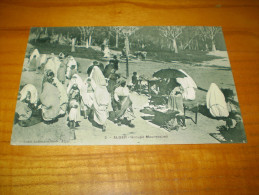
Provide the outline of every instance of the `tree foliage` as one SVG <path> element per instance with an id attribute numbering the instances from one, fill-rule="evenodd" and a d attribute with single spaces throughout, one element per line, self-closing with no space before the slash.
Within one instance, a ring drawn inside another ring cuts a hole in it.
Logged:
<path id="1" fill-rule="evenodd" d="M 106 39 L 108 46 L 121 51 L 125 45 L 125 39 L 128 37 L 130 51 L 165 51 L 177 53 L 186 50 L 190 50 L 205 51 L 218 49 L 225 50 L 225 46 L 224 41 L 220 27 L 209 27 L 189 26 L 185 27 L 179 26 L 146 26 L 142 27 L 128 26 L 111 26 L 109 27 L 59 27 L 37 28 L 32 28 L 29 40 L 32 41 L 43 40 L 48 41 L 47 37 L 50 37 L 50 42 L 60 44 L 61 40 L 67 40 L 66 43 L 71 44 L 71 38 L 76 37 L 77 45 L 82 45 L 86 47 L 93 45 L 97 45 L 101 46 Z"/>

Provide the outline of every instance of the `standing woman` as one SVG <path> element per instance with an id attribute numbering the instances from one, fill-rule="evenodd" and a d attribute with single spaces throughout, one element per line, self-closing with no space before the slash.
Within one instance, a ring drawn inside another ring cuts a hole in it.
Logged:
<path id="1" fill-rule="evenodd" d="M 115 120 L 116 120 L 118 125 L 120 126 L 121 124 L 122 123 L 132 128 L 136 126 L 133 123 L 132 125 L 132 121 L 135 117 L 135 115 L 133 111 L 132 102 L 130 98 L 130 93 L 128 88 L 126 85 L 126 81 L 122 80 L 124 81 L 121 81 L 120 87 L 116 88 L 114 93 L 115 107 L 114 106 L 115 114 Z"/>
<path id="2" fill-rule="evenodd" d="M 109 111 L 112 111 L 111 104 L 111 98 L 109 93 L 107 90 L 106 85 L 106 81 L 104 76 L 99 67 L 95 66 L 92 71 L 90 76 L 91 80 L 91 84 L 94 91 L 93 111 L 94 115 L 94 120 L 98 125 L 102 126 L 102 130 L 103 132 L 106 131 L 106 121 L 109 116 Z"/>
<path id="3" fill-rule="evenodd" d="M 184 111 L 183 99 L 183 95 L 182 95 L 184 90 L 183 89 L 179 83 L 175 81 L 173 86 L 174 86 L 173 90 L 170 93 L 168 99 L 168 107 L 170 110 L 177 111 L 176 117 L 178 125 L 180 125 L 184 131 L 187 127 L 186 127 Z"/>
<path id="4" fill-rule="evenodd" d="M 62 61 L 58 69 L 57 73 L 57 77 L 59 81 L 63 84 L 65 83 L 66 77 L 66 65 L 64 61 Z"/>
<path id="5" fill-rule="evenodd" d="M 37 63 L 36 55 L 35 54 L 31 60 L 30 59 L 29 67 L 29 71 L 36 71 Z"/>

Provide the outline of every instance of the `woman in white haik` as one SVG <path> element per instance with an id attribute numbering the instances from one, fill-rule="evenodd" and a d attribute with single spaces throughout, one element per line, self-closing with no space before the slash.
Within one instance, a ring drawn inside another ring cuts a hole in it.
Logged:
<path id="1" fill-rule="evenodd" d="M 70 107 L 69 114 L 69 125 L 72 129 L 74 125 L 73 125 L 75 122 L 75 127 L 79 126 L 80 116 L 80 110 L 83 111 L 84 111 L 84 106 L 85 108 L 83 101 L 80 100 L 85 99 L 86 93 L 86 87 L 83 81 L 79 75 L 78 74 L 74 74 L 69 82 L 68 89 L 67 87 L 67 92 L 69 99 L 69 109 Z"/>
<path id="2" fill-rule="evenodd" d="M 91 79 L 89 76 L 84 83 L 85 85 L 85 89 L 83 93 L 85 95 L 82 95 L 82 102 L 84 105 L 83 104 L 83 108 L 82 110 L 84 115 L 84 119 L 88 119 L 87 118 L 90 114 L 91 113 L 94 100 L 94 92 L 93 88 L 91 84 Z"/>
<path id="3" fill-rule="evenodd" d="M 222 92 L 219 88 L 215 83 L 211 83 L 211 84 L 206 96 L 206 100 L 207 108 L 208 108 L 210 112 L 213 117 L 227 117 L 229 116 L 229 112 L 227 106 L 227 105 L 224 94 Z"/>
<path id="4" fill-rule="evenodd" d="M 109 116 L 109 111 L 112 111 L 111 102 L 111 97 L 108 91 L 107 90 L 107 84 L 104 76 L 100 69 L 96 66 L 95 66 L 92 71 L 90 76 L 91 80 L 91 85 L 94 91 L 93 111 L 94 117 L 95 118 L 93 118 L 96 123 L 102 127 L 102 132 L 106 131 L 106 121 Z"/>
<path id="5" fill-rule="evenodd" d="M 195 100 L 196 96 L 195 88 L 196 90 L 197 88 L 197 86 L 193 79 L 184 71 L 181 69 L 178 70 L 180 71 L 186 75 L 186 77 L 182 78 L 176 78 L 176 81 L 181 84 L 182 88 L 183 88 L 183 92 L 182 95 L 185 100 Z"/>

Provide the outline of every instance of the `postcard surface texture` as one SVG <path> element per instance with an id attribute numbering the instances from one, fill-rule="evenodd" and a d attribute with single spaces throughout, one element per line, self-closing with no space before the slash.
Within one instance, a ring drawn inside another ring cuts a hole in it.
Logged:
<path id="1" fill-rule="evenodd" d="M 111 26 L 109 27 L 43 27 L 31 28 L 24 61 L 16 107 L 11 141 L 11 145 L 139 145 L 162 144 L 197 144 L 220 143 L 243 143 L 247 142 L 233 77 L 221 27 L 202 26 Z"/>

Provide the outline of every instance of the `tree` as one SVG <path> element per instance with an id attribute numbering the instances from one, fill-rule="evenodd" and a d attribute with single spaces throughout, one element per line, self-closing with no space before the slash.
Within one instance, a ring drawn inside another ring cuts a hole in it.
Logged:
<path id="1" fill-rule="evenodd" d="M 75 49 L 76 37 L 73 37 L 72 40 L 71 48 L 71 52 L 75 52 Z"/>
<path id="2" fill-rule="evenodd" d="M 91 47 L 92 41 L 92 35 L 94 31 L 95 27 L 77 27 L 79 30 L 81 34 L 81 39 L 84 43 L 85 41 L 85 44 L 86 48 Z"/>
<path id="3" fill-rule="evenodd" d="M 215 36 L 218 35 L 216 34 L 220 32 L 221 28 L 219 27 L 212 26 L 210 27 L 206 26 L 208 27 L 203 26 L 203 27 L 198 28 L 200 29 L 200 32 L 203 38 L 206 40 L 207 38 L 210 39 L 211 43 L 212 46 L 211 51 L 216 51 L 215 40 Z"/>
<path id="4" fill-rule="evenodd" d="M 123 26 L 125 27 L 121 27 L 121 31 L 123 35 L 125 38 L 125 45 L 126 61 L 126 76 L 128 79 L 129 75 L 129 71 L 128 60 L 130 49 L 129 36 L 130 36 L 134 33 L 135 33 L 136 30 L 140 28 L 139 27 L 133 26 Z"/>
<path id="5" fill-rule="evenodd" d="M 111 30 L 115 32 L 115 37 L 116 41 L 115 48 L 118 48 L 119 39 L 119 35 L 122 31 L 123 27 L 119 26 L 113 26 L 112 25 Z"/>
<path id="6" fill-rule="evenodd" d="M 187 26 L 189 27 L 185 27 L 180 37 L 179 38 L 180 46 L 181 50 L 184 50 L 188 48 L 190 51 L 191 49 L 198 50 L 199 48 L 199 43 L 198 39 L 200 34 L 199 31 L 198 27 L 194 26 Z"/>
<path id="7" fill-rule="evenodd" d="M 177 41 L 177 39 L 182 33 L 184 27 L 180 26 L 162 26 L 164 27 L 160 27 L 160 35 L 165 38 L 168 42 L 168 47 L 172 49 L 175 53 L 178 53 L 178 49 L 176 39 Z"/>

